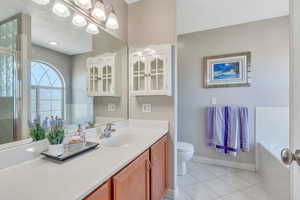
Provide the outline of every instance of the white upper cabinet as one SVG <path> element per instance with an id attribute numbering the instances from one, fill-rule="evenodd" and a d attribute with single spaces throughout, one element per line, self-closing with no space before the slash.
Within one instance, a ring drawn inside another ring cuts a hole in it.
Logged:
<path id="1" fill-rule="evenodd" d="M 88 74 L 88 95 L 91 96 L 118 96 L 116 92 L 115 85 L 116 78 L 115 69 L 115 60 L 116 54 L 113 54 L 109 53 L 100 56 L 88 58 L 87 62 Z"/>
<path id="2" fill-rule="evenodd" d="M 139 49 L 134 51 L 130 56 L 130 68 L 129 73 L 130 77 L 130 95 L 136 96 L 157 95 L 163 95 L 172 96 L 172 59 L 172 45 L 158 45 L 156 46 L 150 46 L 144 49 Z"/>

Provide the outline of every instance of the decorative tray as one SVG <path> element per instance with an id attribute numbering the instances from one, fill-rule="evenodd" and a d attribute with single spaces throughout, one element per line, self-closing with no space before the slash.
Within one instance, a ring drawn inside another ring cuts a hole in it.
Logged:
<path id="1" fill-rule="evenodd" d="M 86 142 L 84 145 L 83 143 L 80 145 L 73 146 L 71 145 L 65 145 L 65 151 L 62 155 L 58 155 L 58 156 L 50 154 L 47 150 L 41 153 L 43 155 L 49 158 L 59 161 L 64 161 L 80 154 L 93 149 L 97 147 L 100 144 L 98 143 L 90 142 Z"/>

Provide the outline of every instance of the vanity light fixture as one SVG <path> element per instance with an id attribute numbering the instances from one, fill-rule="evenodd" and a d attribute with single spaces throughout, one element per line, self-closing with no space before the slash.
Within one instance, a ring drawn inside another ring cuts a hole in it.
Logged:
<path id="1" fill-rule="evenodd" d="M 87 10 L 92 8 L 92 4 L 91 0 L 74 0 L 76 4 L 77 5 L 82 8 Z"/>
<path id="2" fill-rule="evenodd" d="M 70 16 L 70 11 L 68 7 L 61 2 L 59 1 L 57 1 L 54 5 L 52 10 L 54 13 L 60 17 L 66 18 L 66 17 Z"/>
<path id="3" fill-rule="evenodd" d="M 34 3 L 42 5 L 46 5 L 49 4 L 50 0 L 32 0 Z"/>
<path id="4" fill-rule="evenodd" d="M 115 12 L 112 8 L 112 11 L 110 13 L 106 22 L 106 27 L 109 29 L 115 30 L 119 29 L 119 26 L 117 17 Z"/>
<path id="5" fill-rule="evenodd" d="M 91 15 L 96 18 L 96 19 L 101 21 L 105 21 L 106 19 L 105 7 L 103 1 L 101 0 L 97 0 L 94 7 L 92 11 L 92 14 Z"/>
<path id="6" fill-rule="evenodd" d="M 78 14 L 74 14 L 72 21 L 72 22 L 75 26 L 82 27 L 83 27 L 87 25 L 87 23 L 86 19 L 82 16 Z"/>
<path id="7" fill-rule="evenodd" d="M 105 4 L 103 0 L 56 0 L 53 6 L 52 10 L 57 16 L 65 18 L 71 16 L 71 9 L 74 14 L 72 21 L 73 24 L 79 27 L 83 27 L 87 25 L 86 31 L 91 34 L 99 34 L 99 28 L 104 29 L 102 30 L 108 29 L 115 30 L 119 29 L 119 24 L 116 12 L 114 10 L 112 4 L 108 3 Z M 31 0 L 40 4 L 47 4 L 52 0 Z"/>
<path id="8" fill-rule="evenodd" d="M 95 24 L 91 23 L 89 23 L 86 29 L 87 32 L 94 35 L 99 33 L 99 29 L 98 28 Z"/>

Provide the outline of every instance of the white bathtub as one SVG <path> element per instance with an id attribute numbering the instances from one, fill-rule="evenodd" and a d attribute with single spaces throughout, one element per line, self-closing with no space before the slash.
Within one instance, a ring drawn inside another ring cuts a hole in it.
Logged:
<path id="1" fill-rule="evenodd" d="M 263 180 L 263 185 L 266 190 L 272 195 L 272 200 L 289 200 L 289 188 L 290 184 L 289 179 L 289 168 L 281 162 L 281 149 L 288 147 L 289 141 L 289 107 L 256 107 L 256 119 L 255 123 L 256 127 L 256 165 L 257 171 L 261 176 Z"/>
<path id="2" fill-rule="evenodd" d="M 290 192 L 289 167 L 285 165 L 281 162 L 280 156 L 281 150 L 288 146 L 283 144 L 278 144 L 258 143 L 257 146 L 257 172 L 261 175 L 263 182 L 263 186 L 272 197 L 272 200 L 286 200 L 290 199 Z"/>

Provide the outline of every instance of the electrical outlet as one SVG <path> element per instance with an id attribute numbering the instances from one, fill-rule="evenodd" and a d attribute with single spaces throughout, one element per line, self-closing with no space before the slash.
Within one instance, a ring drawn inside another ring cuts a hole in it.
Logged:
<path id="1" fill-rule="evenodd" d="M 211 102 L 212 105 L 216 105 L 217 104 L 217 100 L 216 97 L 212 97 Z"/>
<path id="2" fill-rule="evenodd" d="M 115 112 L 116 110 L 116 104 L 110 103 L 108 105 L 108 112 Z"/>
<path id="3" fill-rule="evenodd" d="M 143 104 L 142 107 L 142 111 L 148 113 L 152 112 L 151 111 L 151 104 Z"/>

